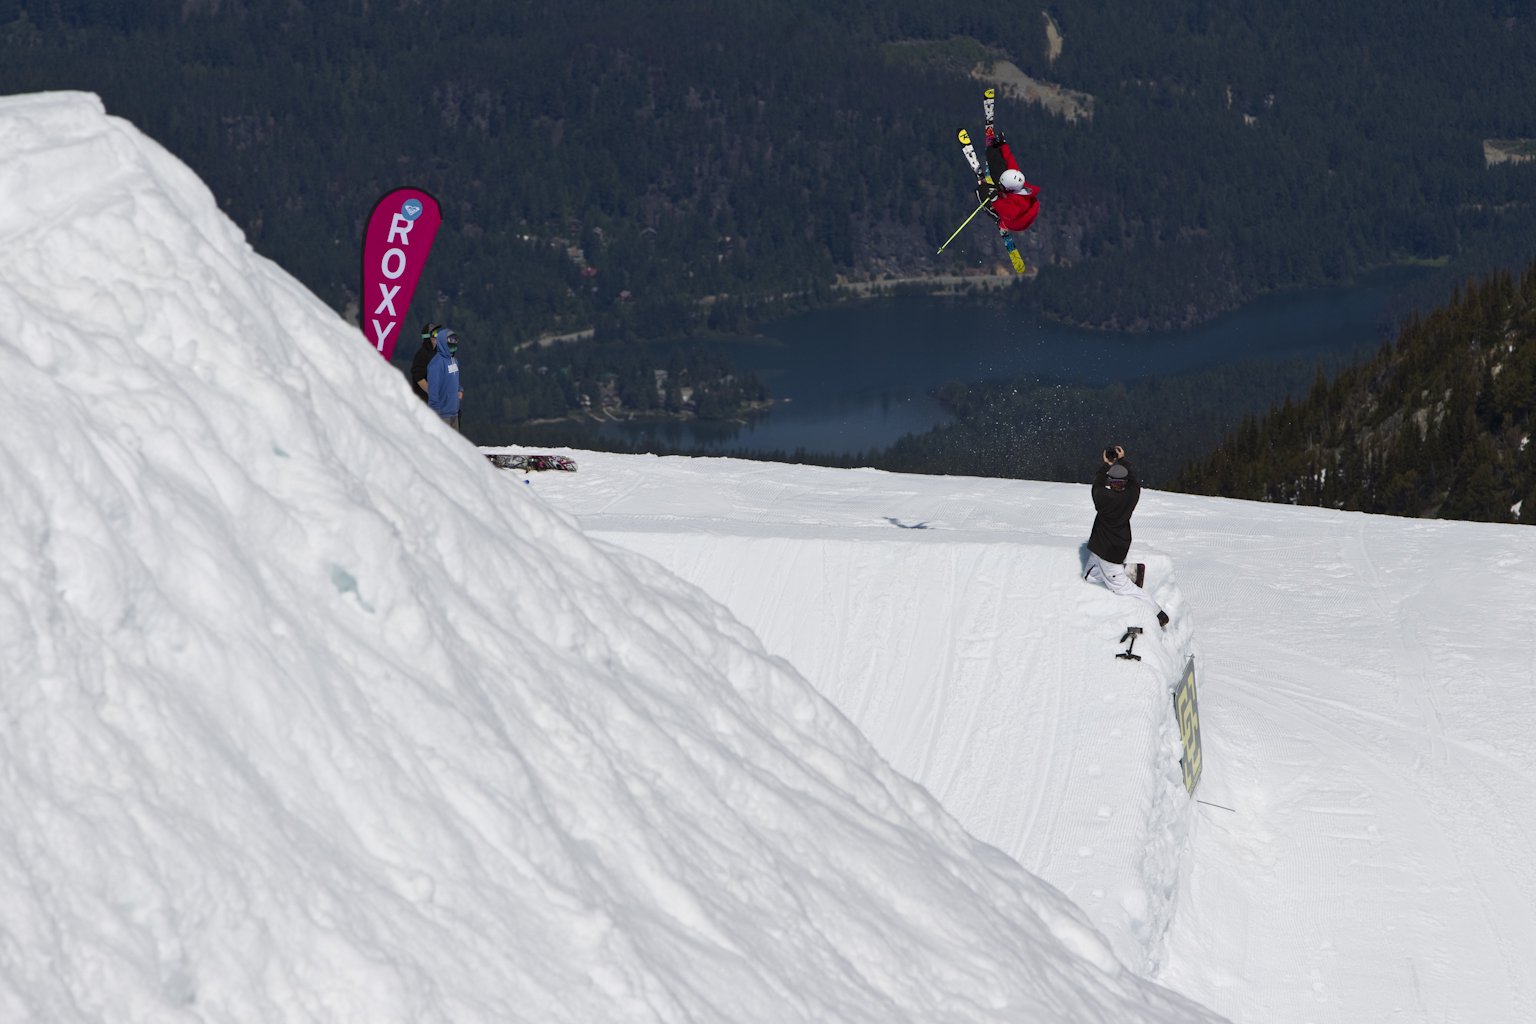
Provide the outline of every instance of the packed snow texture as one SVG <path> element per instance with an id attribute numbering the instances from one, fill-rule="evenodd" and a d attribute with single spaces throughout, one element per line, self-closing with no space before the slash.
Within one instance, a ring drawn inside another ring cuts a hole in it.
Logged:
<path id="1" fill-rule="evenodd" d="M 87 94 L 50 94 L 0 99 L 0 238 L 0 471 L 7 488 L 0 514 L 0 816 L 0 1021 L 82 1021 L 1078 1021 L 1183 1022 L 1218 1019 L 1122 962 L 1089 913 L 959 824 L 929 792 L 892 768 L 848 718 L 719 602 L 649 558 L 588 537 L 573 518 L 438 422 L 360 333 L 250 247 L 190 170 Z M 1093 662 L 1052 664 L 1042 708 L 1063 717 L 1041 768 L 1081 740 L 1083 763 L 1135 763 L 1136 814 L 1173 814 L 1180 835 L 1163 719 L 1127 696 L 1122 737 L 1075 736 L 1074 692 L 1092 675 L 1103 700 L 1117 684 L 1090 642 Z M 1066 608 L 996 609 L 995 629 L 1072 631 L 1087 597 Z M 1048 845 L 1063 779 L 1037 774 L 1021 830 Z M 901 638 L 869 619 L 811 667 L 868 656 Z M 933 602 L 929 632 L 1001 643 L 961 616 L 976 609 Z M 992 751 L 981 718 L 974 737 L 947 721 L 941 742 Z M 1073 493 L 1015 485 L 995 495 L 1060 503 Z M 1152 849 L 1150 877 L 1166 882 L 1180 851 Z M 1116 829 L 1114 864 L 1134 860 L 1134 829 Z M 726 463 L 704 489 L 756 470 Z M 1161 926 L 1172 905 L 1127 917 Z M 1162 687 L 1145 669 L 1123 686 Z M 848 473 L 848 490 L 885 479 Z M 1024 664 L 997 689 L 1034 677 Z"/>
<path id="2" fill-rule="evenodd" d="M 650 555 L 715 596 L 847 713 L 897 769 L 923 783 L 967 827 L 1081 904 L 1124 962 L 1235 1021 L 1295 1024 L 1536 1021 L 1536 652 L 1528 629 L 1536 603 L 1536 550 L 1529 527 L 1421 521 L 1146 491 L 1135 515 L 1131 558 L 1148 564 L 1147 587 L 1173 618 L 1165 633 L 1147 606 L 1080 580 L 1081 550 L 1094 514 L 1086 485 L 908 476 L 714 460 L 582 454 L 579 475 L 535 478 L 531 484 L 593 535 Z M 1170 798 L 1164 683 L 1187 655 L 1195 658 L 1204 753 L 1197 817 L 1186 833 Z M 1144 626 L 1134 666 L 1114 657 L 1128 625 Z M 1083 450 L 1085 481 L 1099 456 L 1092 442 Z"/>

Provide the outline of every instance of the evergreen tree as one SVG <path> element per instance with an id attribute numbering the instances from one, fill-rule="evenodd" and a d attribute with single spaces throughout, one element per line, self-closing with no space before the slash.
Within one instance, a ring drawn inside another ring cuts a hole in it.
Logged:
<path id="1" fill-rule="evenodd" d="M 1328 385 L 1318 381 L 1304 403 L 1280 405 L 1260 421 L 1246 421 L 1208 456 L 1182 469 L 1172 484 L 1176 490 L 1270 500 L 1286 500 L 1390 514 L 1510 522 L 1519 503 L 1521 522 L 1533 519 L 1523 500 L 1536 484 L 1536 453 L 1531 444 L 1536 408 L 1536 262 L 1516 281 L 1504 272 L 1458 287 L 1451 303 L 1407 321 L 1393 345 Z M 1262 471 L 1255 479 L 1231 470 L 1235 461 Z"/>

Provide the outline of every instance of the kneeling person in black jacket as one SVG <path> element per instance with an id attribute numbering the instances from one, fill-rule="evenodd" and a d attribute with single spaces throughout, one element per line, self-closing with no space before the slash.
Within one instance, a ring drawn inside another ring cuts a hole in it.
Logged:
<path id="1" fill-rule="evenodd" d="M 1121 446 L 1114 446 L 1104 450 L 1102 464 L 1095 476 L 1092 489 L 1093 502 L 1097 512 L 1088 543 L 1089 556 L 1085 579 L 1105 585 L 1113 593 L 1140 598 L 1156 609 L 1159 626 L 1166 626 L 1170 619 L 1146 591 L 1138 586 L 1127 576 L 1124 565 L 1132 540 L 1130 521 L 1140 496 L 1140 486 Z"/>

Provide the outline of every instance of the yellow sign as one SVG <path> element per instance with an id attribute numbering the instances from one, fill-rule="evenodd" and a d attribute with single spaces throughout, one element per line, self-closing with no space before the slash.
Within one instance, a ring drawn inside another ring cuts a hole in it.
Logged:
<path id="1" fill-rule="evenodd" d="M 1174 691 L 1173 698 L 1175 712 L 1178 719 L 1184 754 L 1181 763 L 1187 792 L 1192 794 L 1200 777 L 1202 761 L 1194 664 L 1194 659 L 1190 656 L 1183 677 Z"/>

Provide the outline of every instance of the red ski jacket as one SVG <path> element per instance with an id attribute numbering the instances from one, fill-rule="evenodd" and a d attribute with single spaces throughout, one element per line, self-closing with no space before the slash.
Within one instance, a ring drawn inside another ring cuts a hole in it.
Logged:
<path id="1" fill-rule="evenodd" d="M 1004 191 L 990 204 L 1002 226 L 1012 232 L 1022 232 L 1032 225 L 1038 214 L 1038 187 L 1027 183 L 1021 192 L 1015 193 Z M 1009 169 L 1019 170 L 1018 164 L 1005 141 L 997 148 Z"/>

